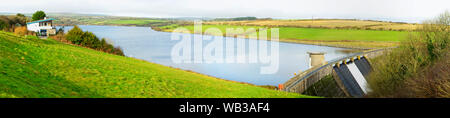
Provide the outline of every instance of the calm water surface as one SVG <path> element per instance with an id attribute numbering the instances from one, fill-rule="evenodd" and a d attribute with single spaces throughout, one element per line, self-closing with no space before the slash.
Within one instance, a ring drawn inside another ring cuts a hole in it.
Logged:
<path id="1" fill-rule="evenodd" d="M 279 69 L 277 73 L 273 74 L 260 74 L 260 67 L 265 67 L 269 65 L 263 63 L 229 64 L 225 63 L 221 64 L 214 63 L 210 64 L 201 63 L 203 64 L 194 63 L 188 64 L 177 64 L 173 63 L 171 57 L 171 51 L 175 44 L 179 43 L 179 41 L 171 40 L 171 33 L 155 31 L 148 27 L 137 27 L 115 26 L 80 26 L 80 28 L 94 33 L 100 38 L 106 38 L 111 40 L 115 46 L 119 46 L 123 48 L 125 55 L 136 58 L 146 60 L 151 62 L 182 69 L 189 70 L 208 75 L 224 79 L 250 83 L 258 85 L 277 85 L 283 83 L 292 77 L 293 77 L 295 72 L 303 71 L 309 68 L 308 60 L 309 61 L 307 51 L 318 51 L 326 53 L 325 58 L 326 61 L 352 54 L 350 53 L 344 53 L 342 48 L 337 48 L 321 46 L 286 43 L 279 43 Z M 232 39 L 235 40 L 245 40 L 247 45 L 249 40 L 250 39 Z M 207 45 L 210 41 L 203 41 L 203 45 Z M 66 27 L 65 28 L 66 32 L 73 27 Z"/>

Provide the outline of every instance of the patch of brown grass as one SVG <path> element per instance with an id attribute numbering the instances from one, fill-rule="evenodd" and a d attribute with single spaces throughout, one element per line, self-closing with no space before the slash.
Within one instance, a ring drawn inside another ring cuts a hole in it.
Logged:
<path id="1" fill-rule="evenodd" d="M 16 27 L 14 30 L 14 34 L 22 36 L 27 35 L 33 35 L 34 33 L 27 30 L 27 27 L 23 26 L 19 27 Z"/>

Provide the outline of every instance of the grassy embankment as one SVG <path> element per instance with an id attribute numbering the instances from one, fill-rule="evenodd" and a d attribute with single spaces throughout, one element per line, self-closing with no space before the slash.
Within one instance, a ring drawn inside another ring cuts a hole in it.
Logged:
<path id="1" fill-rule="evenodd" d="M 55 97 L 234 97 L 259 97 L 263 98 L 268 97 L 310 97 L 293 93 L 271 90 L 251 85 L 228 81 L 164 66 L 132 58 L 109 54 L 94 50 L 72 45 L 64 44 L 54 40 L 50 39 L 43 40 L 33 36 L 22 37 L 6 32 L 0 31 L 0 97 L 24 97 L 28 98 Z"/>
<path id="2" fill-rule="evenodd" d="M 285 42 L 309 44 L 330 46 L 337 47 L 364 48 L 362 49 L 375 48 L 381 48 L 398 46 L 399 42 L 407 37 L 409 33 L 408 31 L 413 31 L 417 25 L 413 24 L 395 23 L 385 22 L 369 21 L 347 20 L 320 20 L 316 21 L 298 20 L 263 20 L 261 21 L 257 20 L 255 21 L 224 21 L 220 22 L 216 21 L 210 22 L 205 22 L 203 26 L 203 32 L 209 28 L 218 28 L 224 34 L 214 34 L 217 35 L 224 35 L 226 32 L 226 28 L 243 28 L 244 30 L 248 28 L 265 28 L 274 27 L 279 28 L 279 37 L 281 42 Z M 193 32 L 195 26 L 191 25 L 186 26 L 181 26 Z M 172 32 L 176 27 L 171 27 L 161 31 Z M 270 30 L 267 31 L 270 38 Z M 246 35 L 250 33 L 242 33 Z"/>

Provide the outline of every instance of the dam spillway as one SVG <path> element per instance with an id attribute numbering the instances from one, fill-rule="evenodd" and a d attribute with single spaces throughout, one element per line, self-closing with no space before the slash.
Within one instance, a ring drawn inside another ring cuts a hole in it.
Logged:
<path id="1" fill-rule="evenodd" d="M 362 57 L 362 58 L 354 60 L 349 62 L 343 63 L 339 65 L 335 65 L 333 68 L 334 70 L 337 74 L 340 80 L 344 87 L 347 91 L 350 96 L 357 97 L 361 97 L 368 93 L 370 90 L 368 87 L 367 81 L 366 79 L 368 74 L 369 74 L 371 66 L 370 65 L 365 57 Z"/>
<path id="2" fill-rule="evenodd" d="M 354 61 L 354 63 L 358 68 L 364 76 L 368 76 L 369 72 L 372 68 L 371 65 L 367 59 L 368 58 L 362 57 L 364 58 L 360 58 L 356 61 Z"/>

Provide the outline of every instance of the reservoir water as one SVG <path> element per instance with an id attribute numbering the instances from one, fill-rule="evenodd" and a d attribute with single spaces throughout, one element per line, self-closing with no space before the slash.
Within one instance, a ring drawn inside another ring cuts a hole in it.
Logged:
<path id="1" fill-rule="evenodd" d="M 132 57 L 145 60 L 151 62 L 185 70 L 188 70 L 223 79 L 249 83 L 257 85 L 276 85 L 281 84 L 293 77 L 295 73 L 309 69 L 309 60 L 307 52 L 325 52 L 325 60 L 328 61 L 352 54 L 342 51 L 347 49 L 322 46 L 287 43 L 279 43 L 279 68 L 277 72 L 273 74 L 260 74 L 260 68 L 269 65 L 264 63 L 246 63 L 242 64 L 234 63 L 185 63 L 177 64 L 172 61 L 171 56 L 171 51 L 174 46 L 181 41 L 171 40 L 171 33 L 155 31 L 148 27 L 107 26 L 85 26 L 81 25 L 80 28 L 86 31 L 92 32 L 100 38 L 105 38 L 110 39 L 115 46 L 119 46 L 123 49 L 126 56 Z M 244 40 L 248 45 L 248 41 L 254 39 L 231 39 L 234 40 Z M 66 32 L 73 27 L 67 26 L 64 28 Z M 203 41 L 203 45 L 207 45 L 210 41 Z M 255 40 L 259 42 L 265 40 Z M 284 35 L 281 32 L 280 35 Z M 246 55 L 248 57 L 248 51 Z"/>

